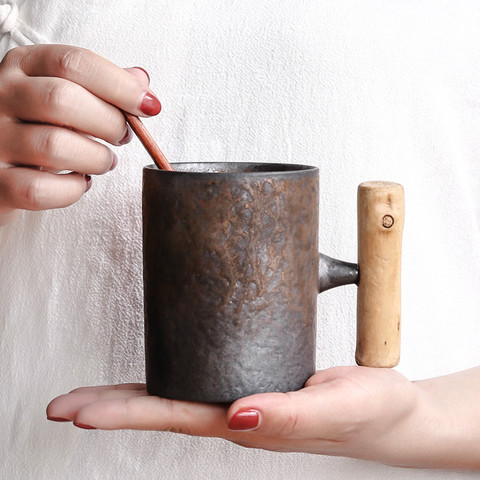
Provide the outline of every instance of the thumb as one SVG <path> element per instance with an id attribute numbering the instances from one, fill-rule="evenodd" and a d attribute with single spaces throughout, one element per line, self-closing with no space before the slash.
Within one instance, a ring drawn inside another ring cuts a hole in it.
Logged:
<path id="1" fill-rule="evenodd" d="M 319 437 L 328 438 L 335 436 L 336 430 L 332 417 L 332 412 L 335 408 L 335 396 L 323 391 L 320 385 L 308 387 L 296 392 L 282 393 L 270 393 L 258 394 L 243 398 L 232 404 L 227 413 L 228 429 L 235 431 L 251 431 L 263 435 L 280 438 L 297 439 L 315 438 Z M 337 414 L 341 414 L 340 410 Z"/>

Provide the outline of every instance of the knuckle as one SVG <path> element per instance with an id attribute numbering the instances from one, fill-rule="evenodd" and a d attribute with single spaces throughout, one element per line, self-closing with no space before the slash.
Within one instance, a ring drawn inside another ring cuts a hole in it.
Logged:
<path id="1" fill-rule="evenodd" d="M 85 59 L 87 52 L 86 50 L 81 48 L 75 47 L 71 47 L 62 51 L 57 58 L 56 68 L 56 72 L 57 76 L 64 78 L 69 78 L 76 77 L 78 73 L 82 71 L 82 67 L 85 63 Z"/>
<path id="2" fill-rule="evenodd" d="M 43 185 L 39 177 L 35 177 L 30 179 L 27 183 L 25 188 L 24 188 L 23 192 L 19 192 L 20 196 L 19 200 L 24 206 L 24 208 L 31 210 L 41 210 L 44 203 L 45 195 L 45 191 Z"/>
<path id="3" fill-rule="evenodd" d="M 280 437 L 287 438 L 292 436 L 296 430 L 297 425 L 298 421 L 298 415 L 294 413 L 289 412 L 283 420 L 279 424 L 278 433 Z"/>
<path id="4" fill-rule="evenodd" d="M 13 99 L 18 99 L 21 93 L 18 89 L 19 83 L 19 77 L 14 74 L 15 67 L 14 62 L 5 57 L 3 61 L 0 64 L 0 106 L 3 114 L 7 110 L 7 106 L 11 101 Z M 11 53 L 8 51 L 7 56 Z"/>
<path id="5" fill-rule="evenodd" d="M 277 429 L 277 433 L 279 437 L 284 438 L 288 438 L 293 436 L 296 432 L 298 428 L 299 420 L 299 415 L 297 409 L 292 409 L 287 412 L 279 421 Z"/>
<path id="6" fill-rule="evenodd" d="M 44 99 L 49 109 L 55 112 L 61 112 L 66 109 L 73 99 L 73 94 L 72 89 L 68 83 L 60 82 L 52 82 L 47 88 Z"/>
<path id="7" fill-rule="evenodd" d="M 61 157 L 61 153 L 66 139 L 66 133 L 61 129 L 46 128 L 40 138 L 40 142 L 39 149 L 45 156 L 51 159 L 55 159 Z"/>

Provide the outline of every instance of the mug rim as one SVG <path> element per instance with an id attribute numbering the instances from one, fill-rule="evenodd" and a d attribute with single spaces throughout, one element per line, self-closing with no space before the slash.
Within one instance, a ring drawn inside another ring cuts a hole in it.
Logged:
<path id="1" fill-rule="evenodd" d="M 175 162 L 171 163 L 174 169 L 173 171 L 161 170 L 154 164 L 150 164 L 143 167 L 144 172 L 158 172 L 155 174 L 182 175 L 198 175 L 203 177 L 211 175 L 216 177 L 223 176 L 242 176 L 246 175 L 251 176 L 260 175 L 258 176 L 273 175 L 314 174 L 318 172 L 318 167 L 311 165 L 290 163 L 266 162 L 215 162 Z M 194 166 L 205 167 L 205 170 L 176 170 L 175 166 L 179 167 L 186 166 Z M 216 166 L 219 170 L 213 171 L 207 167 Z M 254 170 L 246 170 L 241 168 L 252 168 Z"/>

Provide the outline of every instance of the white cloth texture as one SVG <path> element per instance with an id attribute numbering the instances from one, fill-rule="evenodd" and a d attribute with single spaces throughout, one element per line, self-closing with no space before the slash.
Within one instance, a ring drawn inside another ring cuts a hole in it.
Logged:
<path id="1" fill-rule="evenodd" d="M 19 15 L 19 8 L 16 2 L 11 0 L 0 5 L 0 35 L 4 36 L 7 34 L 19 45 L 28 45 L 42 43 L 48 43 L 46 39 L 40 35 L 23 22 Z"/>
<path id="2" fill-rule="evenodd" d="M 402 282 L 402 359 L 397 369 L 412 380 L 436 376 L 480 365 L 480 5 L 479 1 L 308 0 L 137 0 L 18 0 L 18 19 L 8 26 L 11 3 L 0 0 L 0 56 L 17 45 L 39 41 L 73 44 L 88 48 L 124 67 L 141 66 L 150 73 L 152 88 L 164 105 L 160 116 L 144 121 L 171 161 L 260 161 L 311 164 L 320 168 L 320 252 L 349 261 L 356 261 L 356 187 L 366 180 L 389 180 L 404 184 L 406 200 Z M 136 138 L 127 146 L 118 148 L 119 164 L 115 171 L 93 179 L 92 189 L 74 207 L 44 212 L 25 212 L 17 222 L 0 229 L 0 416 L 0 479 L 16 480 L 89 479 L 230 479 L 235 480 L 332 479 L 478 479 L 478 473 L 400 469 L 363 461 L 304 454 L 286 454 L 244 449 L 219 439 L 192 438 L 171 433 L 87 431 L 46 421 L 45 408 L 51 399 L 78 386 L 144 381 L 141 221 L 141 167 L 151 161 Z M 356 287 L 350 286 L 322 293 L 318 301 L 317 368 L 354 364 Z"/>

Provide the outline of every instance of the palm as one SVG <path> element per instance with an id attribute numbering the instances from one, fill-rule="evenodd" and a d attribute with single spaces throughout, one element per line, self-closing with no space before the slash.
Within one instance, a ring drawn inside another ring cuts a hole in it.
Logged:
<path id="1" fill-rule="evenodd" d="M 170 400 L 149 395 L 144 384 L 127 384 L 123 385 L 79 388 L 52 401 L 47 410 L 48 418 L 71 420 L 79 426 L 91 425 L 99 429 L 129 429 L 171 431 L 198 436 L 221 437 L 245 446 L 281 451 L 293 451 L 354 456 L 367 458 L 372 439 L 381 440 L 381 434 L 409 412 L 415 397 L 413 384 L 393 370 L 352 367 L 340 367 L 318 372 L 310 378 L 303 389 L 295 392 L 258 394 L 240 399 L 229 407 L 220 405 Z M 243 408 L 254 408 L 262 412 L 262 422 L 257 432 L 237 432 L 228 429 L 228 418 Z"/>

